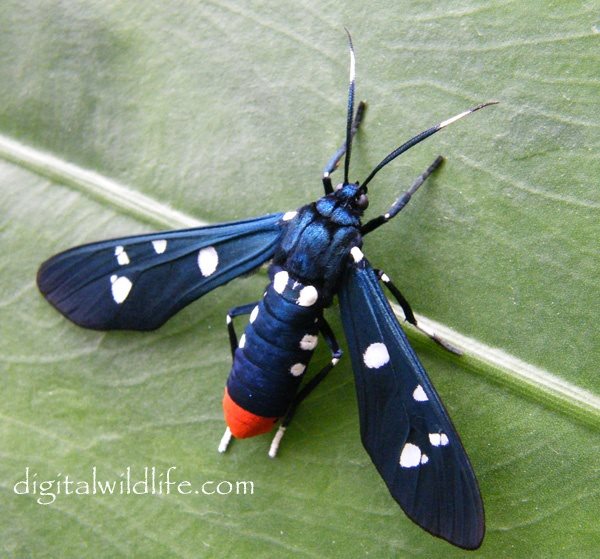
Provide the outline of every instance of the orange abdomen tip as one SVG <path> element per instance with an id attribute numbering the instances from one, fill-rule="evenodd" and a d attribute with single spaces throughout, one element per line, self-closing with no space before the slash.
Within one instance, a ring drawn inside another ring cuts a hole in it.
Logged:
<path id="1" fill-rule="evenodd" d="M 273 427 L 279 418 L 258 416 L 244 409 L 232 400 L 228 393 L 227 388 L 225 388 L 223 400 L 223 407 L 225 420 L 232 434 L 236 438 L 247 438 L 269 432 Z"/>

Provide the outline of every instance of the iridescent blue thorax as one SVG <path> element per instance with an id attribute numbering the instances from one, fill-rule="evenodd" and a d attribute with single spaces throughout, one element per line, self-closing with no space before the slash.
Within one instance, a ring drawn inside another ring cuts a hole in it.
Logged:
<path id="1" fill-rule="evenodd" d="M 313 203 L 300 208 L 296 216 L 287 222 L 277 251 L 274 256 L 273 263 L 286 269 L 292 277 L 303 283 L 314 285 L 318 288 L 325 306 L 329 305 L 336 291 L 347 261 L 350 250 L 353 246 L 362 246 L 362 237 L 360 231 L 361 223 L 360 219 L 367 203 L 365 194 L 357 184 L 341 185 L 332 193 L 325 196 Z"/>

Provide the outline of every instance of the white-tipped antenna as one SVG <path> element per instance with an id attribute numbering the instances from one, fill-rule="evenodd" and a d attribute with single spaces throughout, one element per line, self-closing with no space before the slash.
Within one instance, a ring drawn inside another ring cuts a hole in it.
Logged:
<path id="1" fill-rule="evenodd" d="M 446 120 L 442 122 L 437 125 L 438 130 L 445 127 L 462 118 L 472 113 L 490 105 L 497 104 L 500 102 L 498 101 L 491 101 L 482 103 L 457 115 Z"/>
<path id="2" fill-rule="evenodd" d="M 230 429 L 231 428 L 227 427 L 222 437 L 218 447 L 218 452 L 221 453 L 225 453 L 229 445 L 232 438 L 232 434 Z"/>
<path id="3" fill-rule="evenodd" d="M 347 34 L 348 38 L 350 53 L 350 71 L 348 97 L 347 112 L 346 135 L 346 150 L 344 164 L 344 184 L 348 184 L 349 180 L 349 170 L 352 142 L 352 132 L 354 113 L 355 76 L 356 74 L 356 60 L 351 35 L 347 28 L 344 28 Z"/>
<path id="4" fill-rule="evenodd" d="M 377 172 L 401 154 L 420 142 L 456 121 L 472 113 L 490 105 L 498 104 L 500 101 L 490 101 L 476 106 L 437 124 L 430 128 L 418 134 L 397 148 L 385 157 L 371 172 L 368 176 L 360 185 L 364 188 L 370 182 Z"/>

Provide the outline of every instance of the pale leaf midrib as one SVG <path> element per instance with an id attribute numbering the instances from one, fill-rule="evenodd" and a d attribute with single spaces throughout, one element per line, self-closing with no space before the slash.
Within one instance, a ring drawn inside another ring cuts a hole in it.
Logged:
<path id="1" fill-rule="evenodd" d="M 543 402 L 591 425 L 600 426 L 600 397 L 547 371 L 519 359 L 499 349 L 491 347 L 475 339 L 463 335 L 442 324 L 418 315 L 418 319 L 450 342 L 464 350 L 471 365 L 475 362 L 475 367 L 464 367 L 469 370 L 476 369 L 477 373 L 491 380 L 518 390 L 522 394 L 539 402 Z M 64 161 L 50 154 L 39 151 L 5 136 L 0 135 L 0 157 L 35 173 L 75 189 L 102 202 L 121 209 L 147 222 L 170 228 L 181 228 L 201 226 L 208 223 L 171 208 L 149 197 L 99 174 Z M 402 311 L 394 304 L 394 311 L 402 318 Z"/>
<path id="2" fill-rule="evenodd" d="M 49 154 L 30 147 L 0 134 L 0 157 L 49 179 L 77 190 L 95 199 L 126 211 L 130 214 L 147 222 L 156 223 L 159 227 L 178 228 L 198 227 L 207 223 L 173 209 L 151 198 L 100 174 L 80 167 Z"/>

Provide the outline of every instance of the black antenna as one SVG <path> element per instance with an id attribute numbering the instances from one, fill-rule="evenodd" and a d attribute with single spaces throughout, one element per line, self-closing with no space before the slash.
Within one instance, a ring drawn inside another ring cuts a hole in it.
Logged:
<path id="1" fill-rule="evenodd" d="M 344 27 L 348 37 L 350 52 L 350 72 L 348 98 L 346 133 L 346 152 L 344 164 L 344 180 L 343 184 L 349 184 L 349 169 L 351 152 L 352 136 L 352 132 L 354 112 L 355 73 L 355 55 L 351 35 L 347 28 Z"/>
<path id="2" fill-rule="evenodd" d="M 401 154 L 420 142 L 452 123 L 472 113 L 490 105 L 498 104 L 498 101 L 490 101 L 476 106 L 444 121 L 418 134 L 397 148 L 385 157 L 371 172 L 361 185 L 363 188 L 370 182 L 377 172 Z"/>

